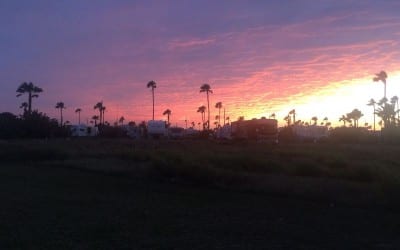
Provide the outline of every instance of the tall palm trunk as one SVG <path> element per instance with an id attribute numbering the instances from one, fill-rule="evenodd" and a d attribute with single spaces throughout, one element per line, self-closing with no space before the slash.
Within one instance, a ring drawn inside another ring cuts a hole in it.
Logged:
<path id="1" fill-rule="evenodd" d="M 31 103 L 32 105 L 32 93 L 33 92 L 29 91 L 28 96 L 28 114 L 31 114 L 32 112 Z"/>
<path id="2" fill-rule="evenodd" d="M 373 106 L 374 111 L 373 124 L 374 122 L 373 127 L 375 133 L 376 130 L 375 126 L 376 120 L 376 114 L 375 103 Z"/>
<path id="3" fill-rule="evenodd" d="M 220 124 L 220 120 L 221 116 L 220 117 L 221 108 L 219 108 L 218 122 L 218 126 L 222 125 Z"/>
<path id="4" fill-rule="evenodd" d="M 154 88 L 152 88 L 152 99 L 153 107 L 152 120 L 154 120 Z"/>
<path id="5" fill-rule="evenodd" d="M 62 128 L 63 124 L 63 113 L 62 112 L 63 108 L 60 108 L 60 125 Z"/>
<path id="6" fill-rule="evenodd" d="M 208 110 L 208 116 L 207 127 L 209 131 L 210 129 L 210 114 L 209 99 L 209 93 L 207 90 L 207 96 Z"/>
<path id="7" fill-rule="evenodd" d="M 78 125 L 80 125 L 80 112 L 78 112 Z"/>

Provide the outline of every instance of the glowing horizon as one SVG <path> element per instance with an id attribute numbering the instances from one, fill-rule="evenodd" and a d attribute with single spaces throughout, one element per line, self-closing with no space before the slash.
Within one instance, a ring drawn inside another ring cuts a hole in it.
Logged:
<path id="1" fill-rule="evenodd" d="M 177 3 L 142 2 L 132 3 L 116 1 L 95 6 L 83 2 L 57 3 L 48 0 L 40 4 L 26 0 L 16 3 L 1 4 L 0 13 L 0 26 L 6 35 L 1 37 L 0 49 L 5 52 L 0 60 L 2 88 L 0 112 L 8 111 L 20 115 L 19 105 L 25 97 L 15 98 L 15 91 L 20 83 L 30 81 L 44 89 L 39 98 L 34 100 L 32 107 L 58 120 L 58 113 L 54 106 L 59 100 L 66 104 L 65 119 L 73 123 L 77 122 L 76 108 L 82 108 L 81 120 L 85 121 L 98 113 L 92 107 L 99 101 L 103 101 L 107 108 L 105 117 L 111 124 L 123 115 L 127 121 L 140 122 L 150 120 L 152 111 L 151 91 L 145 87 L 148 81 L 153 80 L 157 82 L 155 93 L 155 118 L 164 120 L 163 111 L 169 108 L 172 112 L 171 121 L 172 125 L 185 126 L 184 120 L 200 122 L 200 114 L 195 111 L 200 105 L 207 105 L 205 94 L 198 91 L 202 83 L 210 84 L 214 92 L 210 97 L 211 119 L 219 112 L 214 108 L 215 102 L 222 102 L 232 122 L 242 115 L 247 119 L 265 117 L 275 112 L 280 125 L 284 124 L 283 118 L 291 109 L 296 109 L 296 119 L 308 121 L 315 115 L 321 120 L 326 116 L 333 125 L 340 125 L 338 118 L 356 108 L 364 114 L 359 124 L 372 123 L 372 110 L 366 104 L 371 97 L 378 101 L 383 95 L 383 84 L 371 81 L 374 74 L 384 69 L 388 74 L 387 85 L 388 97 L 400 94 L 400 87 L 396 86 L 400 79 L 400 31 L 400 19 L 395 10 L 400 9 L 400 3 L 392 2 L 379 4 L 367 0 L 360 3 L 337 3 L 333 1 L 318 3 L 301 0 L 288 3 L 246 3 L 226 1 L 215 3 L 210 1 Z M 148 19 L 150 12 L 154 18 Z"/>

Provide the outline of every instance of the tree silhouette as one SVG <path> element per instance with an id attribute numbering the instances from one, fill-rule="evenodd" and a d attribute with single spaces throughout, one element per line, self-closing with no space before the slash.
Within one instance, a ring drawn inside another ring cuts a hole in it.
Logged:
<path id="1" fill-rule="evenodd" d="M 207 105 L 208 105 L 207 109 L 208 113 L 208 118 L 207 125 L 208 131 L 210 128 L 210 115 L 209 100 L 209 96 L 210 92 L 212 95 L 213 91 L 211 90 L 211 86 L 208 84 L 203 84 L 200 88 L 200 93 L 203 92 L 205 92 L 207 97 Z"/>
<path id="2" fill-rule="evenodd" d="M 376 121 L 375 123 L 376 118 L 375 120 L 376 116 L 376 107 L 375 109 L 376 102 L 372 97 L 367 104 L 369 106 L 373 106 L 373 131 L 376 131 L 376 126 L 375 128 Z"/>
<path id="3" fill-rule="evenodd" d="M 55 107 L 55 108 L 60 110 L 60 126 L 63 126 L 64 125 L 63 120 L 63 109 L 65 109 L 65 106 L 63 102 L 57 102 L 57 103 Z"/>
<path id="4" fill-rule="evenodd" d="M 77 112 L 78 116 L 78 125 L 80 125 L 80 116 L 82 109 L 81 108 L 77 108 L 75 111 L 76 114 Z"/>
<path id="5" fill-rule="evenodd" d="M 169 127 L 170 123 L 170 117 L 171 113 L 172 113 L 170 109 L 166 109 L 163 113 L 163 115 L 167 115 L 167 124 Z"/>
<path id="6" fill-rule="evenodd" d="M 104 106 L 102 106 L 100 110 L 100 111 L 102 114 L 102 121 L 103 119 L 102 124 L 105 124 L 105 113 L 106 107 Z"/>
<path id="7" fill-rule="evenodd" d="M 289 114 L 290 115 L 294 116 L 293 117 L 293 121 L 295 124 L 296 120 L 296 113 L 295 109 L 294 109 L 290 111 Z"/>
<path id="8" fill-rule="evenodd" d="M 221 125 L 220 120 L 221 114 L 220 113 L 222 106 L 222 102 L 217 102 L 215 105 L 215 109 L 216 107 L 219 111 L 218 116 L 218 125 L 220 126 Z"/>
<path id="9" fill-rule="evenodd" d="M 227 115 L 226 120 L 229 126 L 230 122 L 230 117 L 228 116 Z"/>
<path id="10" fill-rule="evenodd" d="M 315 116 L 310 119 L 315 123 L 312 125 L 317 125 L 318 118 Z"/>
<path id="11" fill-rule="evenodd" d="M 394 123 L 395 118 L 395 114 L 396 114 L 394 109 L 395 109 L 393 104 L 383 103 L 381 104 L 380 104 L 376 111 L 376 115 L 380 117 L 383 121 L 384 128 L 390 127 L 389 126 L 393 123 Z"/>
<path id="12" fill-rule="evenodd" d="M 391 103 L 394 107 L 396 104 L 396 108 L 395 113 L 397 113 L 397 123 L 400 122 L 399 117 L 399 98 L 397 96 L 393 96 L 391 99 Z"/>
<path id="13" fill-rule="evenodd" d="M 288 115 L 284 117 L 284 121 L 286 121 L 288 127 L 289 126 L 290 126 L 291 119 L 290 115 Z"/>
<path id="14" fill-rule="evenodd" d="M 347 114 L 347 118 L 351 120 L 353 120 L 354 127 L 358 128 L 358 121 L 363 115 L 360 110 L 356 109 L 353 110 L 353 111 Z"/>
<path id="15" fill-rule="evenodd" d="M 155 103 L 154 98 L 154 90 L 156 87 L 156 82 L 152 80 L 147 83 L 147 88 L 151 88 L 152 94 L 152 101 L 153 107 L 152 120 L 154 120 L 154 101 Z"/>
<path id="16" fill-rule="evenodd" d="M 102 101 L 95 104 L 97 105 L 94 105 L 94 109 L 98 109 L 99 110 L 99 114 L 98 118 L 99 120 L 99 124 L 103 123 L 102 122 L 103 112 L 103 103 Z"/>
<path id="17" fill-rule="evenodd" d="M 343 126 L 346 127 L 346 123 L 348 120 L 347 116 L 346 115 L 342 115 L 339 119 L 339 121 L 342 121 L 343 122 Z"/>
<path id="18" fill-rule="evenodd" d="M 203 126 L 205 123 L 205 115 L 206 107 L 203 105 L 199 107 L 197 111 L 197 112 L 201 113 L 202 121 Z M 204 125 L 203 128 L 204 130 Z"/>
<path id="19" fill-rule="evenodd" d="M 27 113 L 28 107 L 28 103 L 27 102 L 23 102 L 19 108 L 23 108 L 23 114 L 25 115 Z"/>
<path id="20" fill-rule="evenodd" d="M 121 116 L 118 121 L 122 126 L 125 120 L 124 116 Z"/>
<path id="21" fill-rule="evenodd" d="M 274 113 L 273 113 L 268 117 L 274 119 L 276 118 L 276 114 Z"/>
<path id="22" fill-rule="evenodd" d="M 38 97 L 38 93 L 40 93 L 44 91 L 39 87 L 35 86 L 32 82 L 26 83 L 28 82 L 25 82 L 21 84 L 16 91 L 19 94 L 15 95 L 18 97 L 26 93 L 28 94 L 28 114 L 31 114 L 32 112 L 32 99 Z"/>
<path id="23" fill-rule="evenodd" d="M 382 81 L 382 82 L 384 85 L 384 98 L 386 98 L 386 81 L 387 77 L 388 77 L 386 72 L 384 71 L 380 71 L 379 73 L 375 74 L 375 77 L 373 79 L 374 82 L 377 82 Z"/>

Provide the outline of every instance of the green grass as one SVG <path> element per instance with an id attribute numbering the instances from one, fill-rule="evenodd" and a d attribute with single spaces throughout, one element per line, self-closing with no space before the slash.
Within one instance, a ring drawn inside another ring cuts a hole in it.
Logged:
<path id="1" fill-rule="evenodd" d="M 211 141 L 141 141 L 88 138 L 64 140 L 21 140 L 0 142 L 0 198 L 2 205 L 0 212 L 0 249 L 250 249 L 323 249 L 329 246 L 336 248 L 390 248 L 397 249 L 398 196 L 400 192 L 399 165 L 397 159 L 397 147 L 388 145 L 289 144 L 276 146 L 254 143 L 221 145 Z"/>
<path id="2" fill-rule="evenodd" d="M 175 179 L 209 185 L 231 183 L 236 185 L 249 180 L 247 176 L 254 175 L 306 177 L 345 180 L 353 182 L 371 183 L 394 186 L 400 186 L 400 164 L 397 159 L 397 145 L 369 145 L 311 144 L 291 144 L 275 146 L 250 142 L 246 143 L 218 144 L 212 141 L 135 141 L 127 139 L 106 139 L 88 138 L 86 139 L 7 141 L 0 142 L 0 157 L 4 162 L 13 163 L 55 164 L 78 168 L 110 172 L 121 171 L 134 171 L 139 168 L 143 173 L 157 177 Z"/>

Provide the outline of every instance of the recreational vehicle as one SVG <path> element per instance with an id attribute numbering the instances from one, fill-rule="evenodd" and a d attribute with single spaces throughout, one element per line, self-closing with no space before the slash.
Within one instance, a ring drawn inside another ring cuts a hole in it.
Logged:
<path id="1" fill-rule="evenodd" d="M 278 138 L 278 134 L 277 119 L 272 119 L 260 118 L 262 119 L 242 120 L 236 121 L 231 124 L 232 137 L 236 139 L 248 139 L 260 141 L 264 141 L 277 142 Z"/>
<path id="2" fill-rule="evenodd" d="M 149 120 L 147 124 L 147 132 L 150 137 L 157 138 L 163 137 L 167 135 L 167 129 L 166 122 L 161 120 Z"/>
<path id="3" fill-rule="evenodd" d="M 98 129 L 97 127 L 93 127 L 82 124 L 78 124 L 80 125 L 71 125 L 70 128 L 71 132 L 71 136 L 75 137 L 79 137 L 94 136 L 98 135 Z"/>

